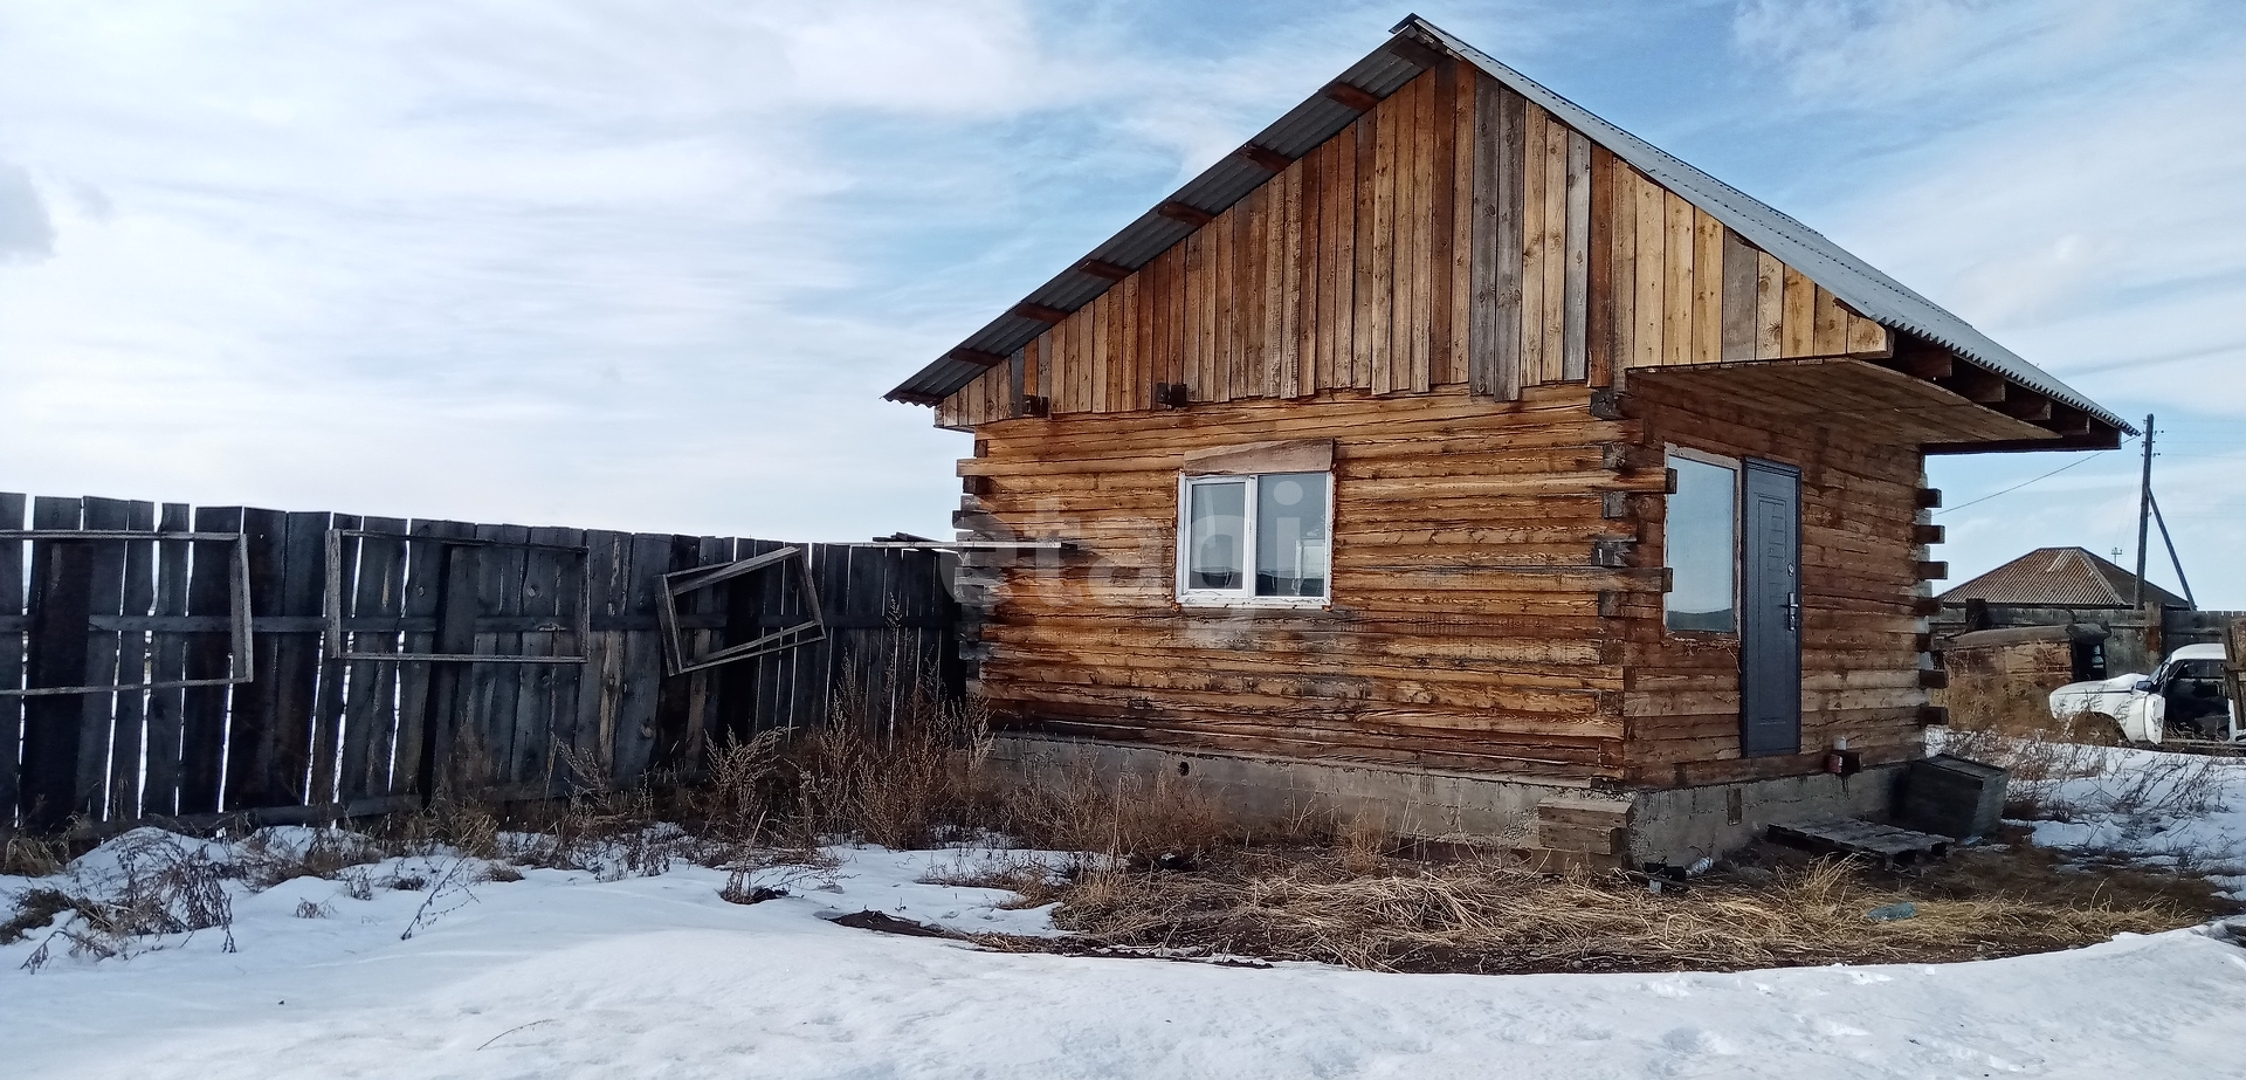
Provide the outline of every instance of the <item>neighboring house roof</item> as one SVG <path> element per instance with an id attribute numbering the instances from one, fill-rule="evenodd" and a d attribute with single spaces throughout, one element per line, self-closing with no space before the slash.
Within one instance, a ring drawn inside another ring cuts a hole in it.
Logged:
<path id="1" fill-rule="evenodd" d="M 1968 323 L 1864 263 L 1812 229 L 1606 121 L 1413 14 L 1391 31 L 1438 44 L 1523 96 L 1807 277 L 1865 316 L 1891 328 L 1916 335 L 2129 433 L 2136 432 L 2126 421 L 1983 335 Z M 1136 270 L 1199 227 L 1180 217 L 1180 206 L 1213 217 L 1276 175 L 1246 153 L 1226 156 L 1091 252 L 1088 258 L 1031 293 L 1028 298 L 888 393 L 890 399 L 931 404 L 962 388 L 985 371 L 993 358 L 1009 355 L 1042 333 L 1050 324 L 1020 312 L 1075 311 L 1111 287 L 1115 269 Z M 1347 128 L 1361 113 L 1331 97 L 1331 83 L 1258 134 L 1248 145 L 1293 160 Z M 1335 83 L 1383 99 L 1426 69 L 1383 45 L 1345 71 Z"/>
<path id="2" fill-rule="evenodd" d="M 2039 548 L 1942 593 L 1940 599 L 1948 605 L 1978 599 L 1990 604 L 2058 608 L 2103 607 L 2132 608 L 2136 579 L 2134 573 L 2078 547 Z M 2148 581 L 2144 584 L 2146 598 L 2165 607 L 2192 608 L 2192 603 Z"/>

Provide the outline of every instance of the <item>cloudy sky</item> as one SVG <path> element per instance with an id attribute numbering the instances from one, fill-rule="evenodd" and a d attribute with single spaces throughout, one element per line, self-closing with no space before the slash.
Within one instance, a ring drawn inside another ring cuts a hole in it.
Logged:
<path id="1" fill-rule="evenodd" d="M 814 5 L 686 0 L 397 0 L 357 6 L 262 0 L 0 0 L 0 490 L 816 539 L 945 530 L 965 439 L 878 395 L 1382 41 L 1403 5 L 831 0 Z M 2246 607 L 2246 324 L 2246 7 L 2227 0 L 1648 0 L 1644 2 L 1425 2 L 1419 12 L 1585 105 L 1806 221 L 2121 413 L 2160 415 L 2156 485 L 2202 606 Z M 2100 456 L 2038 454 L 1935 461 L 1932 480 L 1947 491 L 1954 581 L 2039 544 L 2134 545 L 2135 445 Z"/>

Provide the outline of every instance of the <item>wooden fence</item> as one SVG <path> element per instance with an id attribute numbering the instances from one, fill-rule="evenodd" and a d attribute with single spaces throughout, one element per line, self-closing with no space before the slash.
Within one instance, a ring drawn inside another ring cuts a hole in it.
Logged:
<path id="1" fill-rule="evenodd" d="M 890 708 L 916 685 L 958 692 L 955 612 L 936 552 L 895 546 L 824 544 L 413 520 L 89 498 L 32 498 L 0 493 L 0 827 L 32 830 L 250 812 L 270 821 L 416 806 L 442 787 L 534 797 L 562 790 L 574 761 L 612 784 L 629 785 L 654 768 L 694 772 L 712 739 L 823 723 L 840 687 L 856 687 Z"/>

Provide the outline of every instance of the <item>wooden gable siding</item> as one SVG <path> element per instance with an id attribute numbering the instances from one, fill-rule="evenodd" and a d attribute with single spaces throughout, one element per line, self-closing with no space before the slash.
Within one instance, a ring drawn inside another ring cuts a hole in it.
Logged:
<path id="1" fill-rule="evenodd" d="M 1824 752 L 1843 741 L 1868 764 L 1907 760 L 1921 755 L 1921 709 L 1929 700 L 1919 675 L 1928 626 L 1917 607 L 1924 595 L 1919 568 L 1928 555 L 1917 529 L 1923 462 L 1914 436 L 1899 440 L 1894 429 L 1855 416 L 1814 424 L 1747 406 L 1738 395 L 1699 386 L 1664 384 L 1659 392 L 1624 396 L 1627 415 L 1641 422 L 1647 453 L 1672 444 L 1737 459 L 1758 458 L 1790 464 L 1801 470 L 1802 756 L 1741 760 L 1738 636 L 1665 631 L 1661 594 L 1643 590 L 1616 607 L 1606 627 L 1630 672 L 1623 706 L 1628 729 L 1628 775 L 1633 782 L 1674 786 L 1817 771 Z M 1665 498 L 1632 499 L 1640 558 L 1655 566 L 1663 562 Z"/>
<path id="2" fill-rule="evenodd" d="M 1063 425 L 1025 418 L 982 427 L 980 456 L 959 462 L 969 490 L 961 523 L 971 534 L 1000 538 L 1067 536 L 1079 547 L 1051 564 L 979 567 L 970 555 L 963 585 L 990 606 L 977 643 L 980 688 L 1001 726 L 1036 724 L 1049 731 L 1316 757 L 1399 762 L 1594 779 L 1623 775 L 1623 668 L 1603 632 L 1602 599 L 1658 588 L 1660 570 L 1602 565 L 1601 548 L 1633 543 L 1633 525 L 1610 517 L 1610 496 L 1661 491 L 1663 471 L 1616 451 L 1646 438 L 1642 422 L 1596 418 L 1587 386 L 1529 387 L 1515 403 L 1478 400 L 1456 384 L 1404 399 L 1344 390 L 1311 402 L 1241 401 L 1178 412 L 1083 416 Z M 1332 604 L 1327 611 L 1182 607 L 1174 598 L 1178 478 L 1190 451 L 1301 437 L 1334 440 Z"/>
<path id="3" fill-rule="evenodd" d="M 1487 78 L 1447 60 L 1401 88 L 1340 133 L 938 406 L 937 424 L 960 429 L 1024 413 L 1024 398 L 1044 397 L 1053 416 L 1153 409 L 1155 385 L 1183 383 L 1195 405 L 1253 399 L 1296 399 L 1327 392 L 1421 393 L 1467 380 L 1473 220 L 1477 102 L 1501 91 Z"/>
<path id="4" fill-rule="evenodd" d="M 1879 358 L 1893 353 L 1893 332 L 1856 313 L 1796 269 L 1753 246 L 1706 213 L 1601 149 L 1593 151 L 1594 244 L 1603 252 L 1606 274 L 1598 290 L 1601 310 L 1591 333 L 1597 363 L 1618 369 L 1833 357 Z"/>
<path id="5" fill-rule="evenodd" d="M 1335 391 L 1412 394 L 1469 382 L 1477 394 L 1508 401 L 1524 386 L 1573 381 L 1606 387 L 1630 369 L 1771 360 L 1892 355 L 1893 332 L 1853 312 L 1830 293 L 1494 80 L 1445 59 L 1235 205 L 938 405 L 937 425 L 959 429 L 1026 414 L 1036 398 L 1055 416 L 1154 409 L 1157 384 L 1184 384 L 1194 405 L 1252 399 L 1297 399 Z"/>

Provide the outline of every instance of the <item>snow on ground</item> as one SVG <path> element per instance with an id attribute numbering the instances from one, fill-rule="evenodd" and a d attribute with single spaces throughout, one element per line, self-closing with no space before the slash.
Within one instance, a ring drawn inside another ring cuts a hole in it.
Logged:
<path id="1" fill-rule="evenodd" d="M 794 881 L 790 896 L 744 907 L 719 899 L 726 874 L 685 864 L 649 878 L 528 869 L 523 880 L 479 882 L 429 905 L 443 914 L 399 940 L 431 892 L 382 887 L 362 901 L 337 882 L 303 877 L 235 898 L 234 953 L 209 930 L 123 960 L 56 959 L 36 974 L 18 970 L 40 937 L 0 949 L 0 1071 L 11 1077 L 774 1077 L 1538 1077 L 1785 1076 L 1789 1077 L 2246 1076 L 2239 1024 L 2246 1011 L 2246 949 L 2199 930 L 2129 938 L 2073 952 L 1956 965 L 1797 969 L 1726 975 L 1399 976 L 1293 964 L 1258 970 L 1175 962 L 985 953 L 959 942 L 842 928 L 819 917 L 870 909 L 967 930 L 1048 931 L 1047 912 L 1000 910 L 1001 892 L 918 883 L 973 866 L 972 853 L 837 849 L 838 867 Z M 439 857 L 380 863 L 374 876 L 440 879 L 457 860 Z M 87 878 L 118 872 L 114 841 L 73 868 Z M 36 883 L 0 878 L 0 894 Z M 300 919 L 305 901 L 329 913 Z"/>
<path id="2" fill-rule="evenodd" d="M 682 862 L 658 875 L 528 869 L 520 881 L 482 880 L 489 865 L 444 854 L 384 861 L 350 874 L 371 886 L 300 877 L 257 892 L 233 882 L 233 939 L 212 930 L 145 943 L 127 959 L 73 958 L 58 940 L 40 971 L 23 970 L 46 931 L 0 950 L 0 1075 L 15 1077 L 773 1077 L 1517 1077 L 2149 1077 L 2246 1076 L 2246 922 L 2118 940 L 2082 950 L 1966 964 L 1794 969 L 1733 974 L 1486 976 L 1387 975 L 1296 964 L 1249 970 L 1196 963 L 987 953 L 957 941 L 897 936 L 838 926 L 826 919 L 869 909 L 969 932 L 1052 933 L 1048 910 L 1005 910 L 1006 893 L 923 882 L 963 877 L 990 859 L 1059 861 L 1054 853 L 903 852 L 839 847 L 831 869 L 768 871 L 748 884 L 784 884 L 791 895 L 747 906 L 721 900 L 727 874 Z M 2246 897 L 2246 763 L 2096 749 L 2101 774 L 2036 783 L 2032 793 L 2063 820 L 2032 822 L 2037 842 L 2219 872 Z M 0 902 L 34 886 L 111 887 L 146 864 L 146 845 L 175 843 L 226 862 L 242 848 L 139 831 L 88 853 L 61 879 L 0 878 Z M 312 830 L 270 830 L 269 842 L 302 850 Z"/>
<path id="3" fill-rule="evenodd" d="M 2246 901 L 2246 758 L 2209 757 L 2120 747 L 2067 746 L 2055 753 L 2043 749 L 2055 778 L 2015 785 L 2022 793 L 2030 795 L 2055 819 L 2021 822 L 2031 827 L 2037 845 L 2065 850 L 2125 855 L 2145 865 L 2198 872 L 2225 889 L 2235 899 Z"/>

